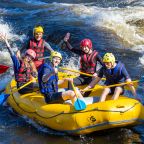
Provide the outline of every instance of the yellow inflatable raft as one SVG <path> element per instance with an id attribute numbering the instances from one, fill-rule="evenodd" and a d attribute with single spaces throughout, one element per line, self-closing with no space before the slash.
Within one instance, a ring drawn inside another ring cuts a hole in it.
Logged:
<path id="1" fill-rule="evenodd" d="M 15 92 L 16 87 L 16 83 L 13 79 L 9 85 L 8 85 L 6 89 L 6 93 L 10 93 L 10 95 L 8 99 L 8 104 L 17 112 L 21 115 L 27 116 L 40 124 L 55 130 L 64 132 L 70 134 L 76 135 L 77 134 L 85 134 L 90 133 L 96 131 L 112 128 L 118 127 L 122 127 L 132 125 L 136 125 L 141 123 L 144 122 L 144 108 L 141 103 L 134 99 L 129 98 L 122 96 L 117 100 L 108 100 L 104 102 L 98 102 L 96 101 L 100 98 L 98 97 L 91 97 L 85 98 L 87 103 L 87 108 L 84 110 L 80 111 L 76 111 L 72 105 L 68 103 L 58 104 L 47 104 L 45 103 L 43 95 L 41 95 L 38 91 L 31 93 L 21 95 L 17 92 Z M 93 96 L 97 96 L 97 92 L 93 92 Z"/>

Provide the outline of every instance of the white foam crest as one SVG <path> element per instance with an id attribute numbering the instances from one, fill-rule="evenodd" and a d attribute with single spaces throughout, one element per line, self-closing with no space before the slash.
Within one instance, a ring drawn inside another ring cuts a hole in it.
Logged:
<path id="1" fill-rule="evenodd" d="M 40 1 L 42 0 L 14 0 L 17 2 L 27 3 L 25 4 L 29 3 L 27 4 L 40 5 L 45 4 L 47 3 Z"/>
<path id="2" fill-rule="evenodd" d="M 64 67 L 68 68 L 72 70 L 77 70 L 78 72 L 79 66 L 78 62 L 79 62 L 77 57 L 73 57 L 69 58 L 68 56 L 67 60 L 68 58 L 68 62 L 63 64 L 63 68 Z M 66 71 L 66 73 L 74 75 L 76 75 L 76 76 L 80 74 L 74 72 L 68 71 Z"/>
<path id="3" fill-rule="evenodd" d="M 140 30 L 138 26 L 131 24 L 131 22 L 134 22 L 140 20 L 144 20 L 144 8 L 142 7 L 127 7 L 122 9 L 118 8 L 101 8 L 94 6 L 86 6 L 82 4 L 78 4 L 80 5 L 71 5 L 71 6 L 70 10 L 77 16 L 78 16 L 87 24 L 92 26 L 93 27 L 100 27 L 105 28 L 113 32 L 124 41 L 132 45 L 135 45 L 144 44 L 144 36 L 138 32 L 140 31 Z"/>
<path id="4" fill-rule="evenodd" d="M 26 37 L 27 36 L 23 35 L 20 36 L 14 33 L 14 30 L 11 26 L 11 25 L 5 22 L 1 19 L 0 20 L 0 33 L 5 34 L 6 34 L 9 41 L 13 41 L 18 40 L 23 41 Z"/>
<path id="5" fill-rule="evenodd" d="M 9 82 L 11 81 L 12 77 L 9 75 L 0 75 L 1 76 L 0 79 L 0 91 L 4 90 Z"/>
<path id="6" fill-rule="evenodd" d="M 144 54 L 143 56 L 139 58 L 140 63 L 143 65 L 144 65 Z"/>
<path id="7" fill-rule="evenodd" d="M 26 36 L 24 34 L 20 36 L 16 34 L 13 32 L 15 30 L 11 27 L 12 26 L 2 20 L 1 18 L 0 21 L 0 33 L 1 33 L 5 35 L 7 35 L 8 40 L 9 42 L 13 41 L 14 44 L 13 43 L 12 49 L 15 51 L 17 51 L 18 48 L 15 42 L 14 41 L 18 40 L 19 41 L 23 42 L 26 38 Z M 1 46 L 0 50 L 0 54 L 1 60 L 0 58 L 0 63 L 4 63 L 8 65 L 11 65 L 11 61 L 10 56 L 6 48 L 4 47 L 6 46 L 2 39 L 0 39 L 0 48 Z"/>
<path id="8" fill-rule="evenodd" d="M 7 12 L 7 10 L 3 8 L 0 8 L 0 15 L 8 13 Z"/>

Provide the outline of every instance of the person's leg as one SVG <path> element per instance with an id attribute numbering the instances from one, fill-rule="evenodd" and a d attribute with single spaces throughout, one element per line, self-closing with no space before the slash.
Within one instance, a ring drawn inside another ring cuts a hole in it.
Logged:
<path id="1" fill-rule="evenodd" d="M 69 90 L 68 91 L 62 92 L 62 97 L 64 101 L 70 99 L 72 102 L 73 104 L 76 100 L 76 96 L 74 92 L 75 91 Z"/>
<path id="2" fill-rule="evenodd" d="M 35 87 L 35 83 L 33 83 L 29 84 L 28 86 L 26 86 L 18 91 L 20 94 L 24 94 L 33 92 Z M 23 85 L 25 84 L 19 84 L 18 87 L 19 88 Z M 37 84 L 37 86 L 38 86 L 38 85 Z"/>
<path id="3" fill-rule="evenodd" d="M 119 96 L 123 91 L 122 87 L 116 87 L 114 93 L 112 97 L 112 100 L 114 100 L 118 99 Z"/>
<path id="4" fill-rule="evenodd" d="M 84 100 L 84 98 L 81 93 L 79 89 L 77 88 L 76 87 L 76 91 L 78 98 L 79 98 L 83 100 Z"/>
<path id="5" fill-rule="evenodd" d="M 45 95 L 45 99 L 46 103 L 55 103 L 59 102 L 59 103 L 63 102 L 62 93 L 63 92 L 55 92 L 53 93 L 49 93 Z"/>
<path id="6" fill-rule="evenodd" d="M 70 99 L 72 102 L 73 104 L 77 99 L 77 97 L 81 99 L 84 100 L 84 99 L 79 90 L 78 89 L 77 87 L 76 89 L 76 93 L 75 95 L 75 92 L 71 90 L 69 90 L 65 92 L 62 93 L 62 97 L 64 101 Z M 77 95 L 76 97 L 76 94 L 78 94 Z"/>
<path id="7" fill-rule="evenodd" d="M 101 102 L 105 101 L 106 97 L 110 92 L 110 88 L 105 88 L 103 92 L 102 93 L 101 97 L 100 98 L 100 102 Z"/>

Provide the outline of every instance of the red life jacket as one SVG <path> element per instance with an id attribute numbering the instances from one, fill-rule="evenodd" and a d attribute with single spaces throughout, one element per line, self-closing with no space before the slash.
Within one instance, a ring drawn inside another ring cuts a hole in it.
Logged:
<path id="1" fill-rule="evenodd" d="M 23 61 L 20 61 L 21 65 L 21 66 L 18 73 L 16 75 L 16 81 L 20 83 L 28 83 L 26 82 L 30 81 L 32 75 L 32 71 L 33 72 L 31 67 L 30 64 L 27 68 Z"/>
<path id="2" fill-rule="evenodd" d="M 95 59 L 98 53 L 98 52 L 94 50 L 87 58 L 87 54 L 83 54 L 80 58 L 80 69 L 81 71 L 86 73 L 93 74 L 95 73 L 95 69 L 97 64 L 96 65 Z"/>
<path id="3" fill-rule="evenodd" d="M 40 58 L 44 56 L 44 41 L 42 38 L 38 43 L 37 45 L 37 42 L 33 39 L 31 39 L 29 45 L 29 49 L 31 49 L 35 51 L 36 53 L 36 57 L 34 61 L 35 65 L 37 69 L 44 63 L 44 60 L 38 60 L 38 58 Z"/>

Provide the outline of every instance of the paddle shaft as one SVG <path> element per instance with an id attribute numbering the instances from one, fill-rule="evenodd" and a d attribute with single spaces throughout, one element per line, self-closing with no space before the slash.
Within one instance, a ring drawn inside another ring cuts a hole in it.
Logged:
<path id="1" fill-rule="evenodd" d="M 35 81 L 33 80 L 32 80 L 28 82 L 22 86 L 15 90 L 15 92 L 18 91 L 27 86 L 33 82 Z M 38 78 L 34 79 L 37 80 L 37 79 Z"/>
<path id="2" fill-rule="evenodd" d="M 59 67 L 60 69 L 69 71 L 81 74 L 87 76 L 93 77 L 93 75 L 92 74 L 88 74 L 83 72 L 77 71 L 79 70 L 74 70 L 67 68 Z M 105 78 L 102 78 L 102 80 L 105 80 Z"/>
<path id="3" fill-rule="evenodd" d="M 45 59 L 50 58 L 50 56 L 46 56 L 44 57 L 38 58 L 38 60 L 42 60 Z"/>
<path id="4" fill-rule="evenodd" d="M 77 98 L 78 98 L 75 86 L 74 85 L 72 81 L 71 83 L 72 87 Z"/>
<path id="5" fill-rule="evenodd" d="M 140 80 L 136 80 L 134 81 L 128 82 L 116 84 L 107 86 L 103 86 L 98 88 L 94 88 L 86 90 L 84 90 L 84 92 L 97 90 L 100 89 L 109 88 L 114 87 L 121 86 L 132 83 L 138 83 L 139 81 Z"/>
<path id="6" fill-rule="evenodd" d="M 85 102 L 82 100 L 78 98 L 77 92 L 75 87 L 72 81 L 71 84 L 77 99 L 76 100 L 74 103 L 74 106 L 76 110 L 83 110 L 87 107 Z"/>

